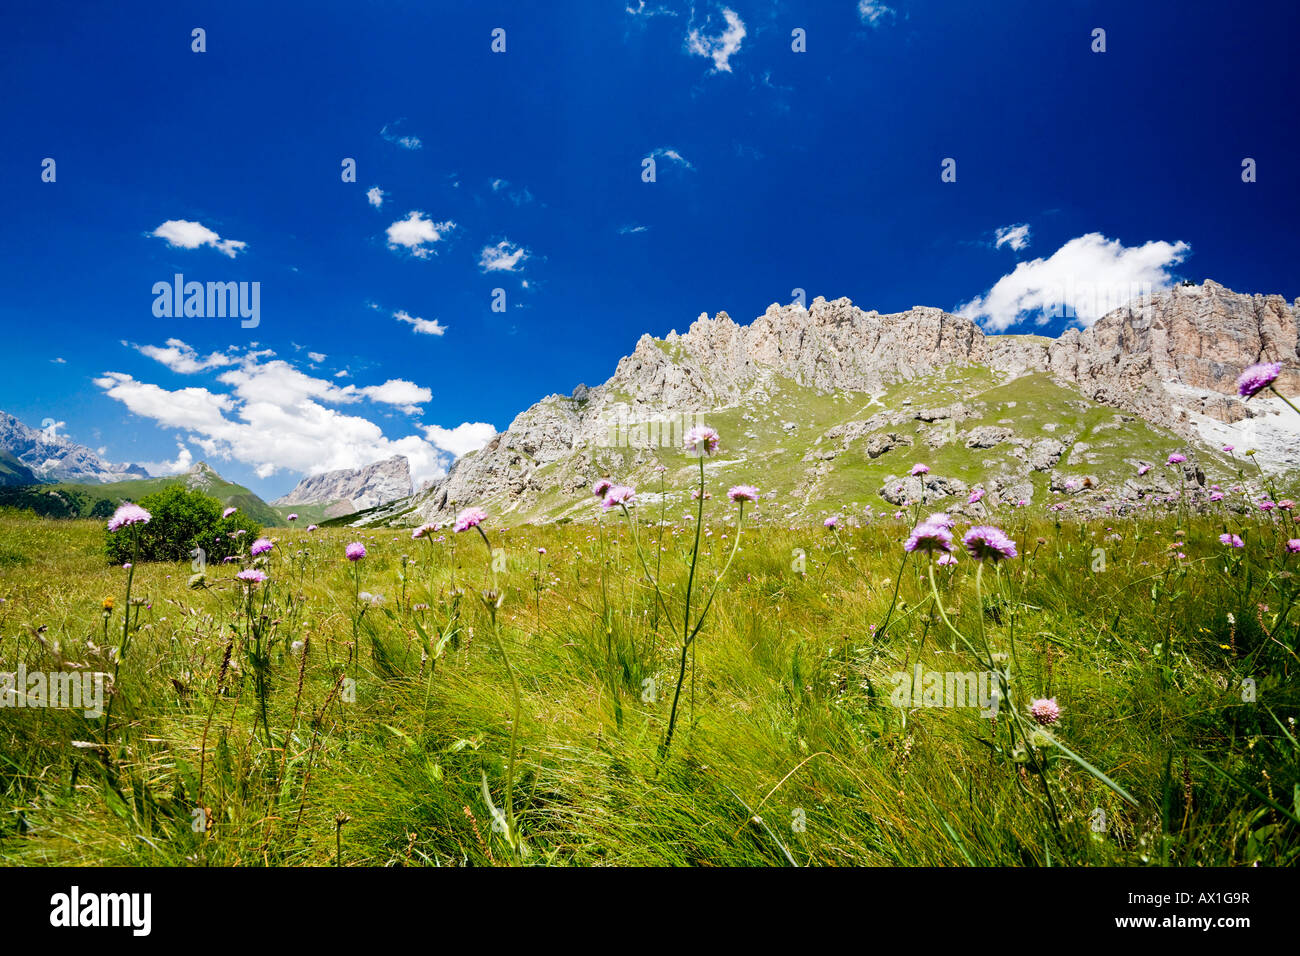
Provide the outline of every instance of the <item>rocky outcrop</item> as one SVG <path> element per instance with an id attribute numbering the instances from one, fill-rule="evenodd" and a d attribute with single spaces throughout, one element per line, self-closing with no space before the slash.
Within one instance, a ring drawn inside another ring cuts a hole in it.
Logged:
<path id="1" fill-rule="evenodd" d="M 722 313 L 700 316 L 685 333 L 672 332 L 660 341 L 645 334 L 604 385 L 548 397 L 522 413 L 484 448 L 458 460 L 447 476 L 423 492 L 403 520 L 441 520 L 461 507 L 491 499 L 499 515 L 526 511 L 545 494 L 573 495 L 606 469 L 627 475 L 654 459 L 653 448 L 680 444 L 680 435 L 706 413 L 733 407 L 781 412 L 773 400 L 784 381 L 829 394 L 849 392 L 879 395 L 888 385 L 918 378 L 954 365 L 987 366 L 1002 380 L 1044 371 L 1092 401 L 1108 404 L 1193 441 L 1259 447 L 1265 467 L 1300 465 L 1300 435 L 1263 395 L 1246 404 L 1234 395 L 1235 379 L 1246 365 L 1266 359 L 1283 363 L 1282 388 L 1300 391 L 1300 348 L 1296 339 L 1300 300 L 1290 305 L 1281 296 L 1242 295 L 1208 280 L 1202 286 L 1178 286 L 1109 313 L 1087 330 L 1070 329 L 1057 339 L 1030 335 L 987 335 L 969 319 L 926 306 L 888 315 L 856 308 L 848 299 L 815 299 L 809 307 L 773 305 L 746 327 Z M 1053 470 L 1067 452 L 1068 441 L 1014 439 L 1012 429 L 983 427 L 963 434 L 950 427 L 972 414 L 959 401 L 950 405 L 900 410 L 823 432 L 836 445 L 812 448 L 801 456 L 822 471 L 859 435 L 914 418 L 930 425 L 923 438 L 931 450 L 958 441 L 975 451 L 1014 441 L 1018 459 L 1031 471 Z M 907 435 L 888 433 L 868 439 L 867 454 L 873 457 L 912 443 Z M 1007 494 L 1021 494 L 1023 476 L 1007 476 Z M 786 423 L 785 433 L 795 440 L 802 423 Z M 1072 452 L 1088 465 L 1087 446 Z"/>
<path id="2" fill-rule="evenodd" d="M 78 444 L 58 434 L 54 427 L 38 430 L 28 427 L 12 415 L 0 411 L 0 448 L 16 459 L 42 482 L 106 483 L 136 478 L 149 478 L 148 472 L 141 465 L 108 463 L 88 447 Z"/>
<path id="3" fill-rule="evenodd" d="M 413 492 L 408 459 L 403 456 L 395 456 L 359 469 L 342 469 L 304 478 L 290 493 L 271 503 L 277 505 L 328 504 L 332 506 L 331 517 L 371 508 L 410 496 Z"/>

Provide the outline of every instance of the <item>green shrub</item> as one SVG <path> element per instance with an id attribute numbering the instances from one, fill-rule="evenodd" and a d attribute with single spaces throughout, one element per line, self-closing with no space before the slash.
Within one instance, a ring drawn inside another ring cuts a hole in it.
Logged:
<path id="1" fill-rule="evenodd" d="M 227 518 L 222 517 L 224 506 L 219 500 L 175 483 L 142 498 L 137 503 L 151 513 L 151 520 L 146 524 L 106 533 L 106 552 L 111 563 L 123 563 L 133 559 L 133 534 L 139 533 L 138 561 L 176 561 L 190 559 L 195 549 L 203 549 L 209 564 L 218 563 L 224 558 L 238 552 L 261 534 L 262 526 L 238 512 Z M 235 537 L 237 530 L 245 531 L 244 535 Z"/>

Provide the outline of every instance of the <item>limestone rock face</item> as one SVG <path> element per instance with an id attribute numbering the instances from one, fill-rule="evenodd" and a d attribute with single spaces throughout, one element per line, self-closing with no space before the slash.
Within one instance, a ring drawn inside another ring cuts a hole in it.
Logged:
<path id="1" fill-rule="evenodd" d="M 331 517 L 371 508 L 411 496 L 412 486 L 408 460 L 403 456 L 395 456 L 358 469 L 342 469 L 304 478 L 290 493 L 271 503 L 277 505 L 333 504 Z M 340 503 L 346 503 L 348 507 L 342 508 Z"/>
<path id="2" fill-rule="evenodd" d="M 1300 429 L 1279 413 L 1281 403 L 1261 395 L 1245 404 L 1235 393 L 1235 379 L 1246 366 L 1265 359 L 1283 363 L 1281 389 L 1300 392 L 1300 299 L 1291 305 L 1278 295 L 1241 295 L 1208 280 L 1201 286 L 1177 286 L 1106 314 L 1089 329 L 1070 329 L 1056 339 L 1032 335 L 989 335 L 967 318 L 922 305 L 894 315 L 859 309 L 847 299 L 815 298 L 808 307 L 772 305 L 749 325 L 738 325 L 726 312 L 699 316 L 684 334 L 673 332 L 660 341 L 644 334 L 603 385 L 577 388 L 571 396 L 551 395 L 525 411 L 485 447 L 458 460 L 448 474 L 417 496 L 401 522 L 446 520 L 463 506 L 488 504 L 504 520 L 514 513 L 531 514 L 541 500 L 571 501 L 603 473 L 620 479 L 647 471 L 663 447 L 679 448 L 683 432 L 720 409 L 743 407 L 743 429 L 773 413 L 809 471 L 799 487 L 816 487 L 847 448 L 860 446 L 872 458 L 912 443 L 898 427 L 915 419 L 928 424 L 923 443 L 933 451 L 954 442 L 975 450 L 1012 447 L 1023 473 L 1000 478 L 999 497 L 1030 498 L 1024 476 L 1065 465 L 1091 466 L 1088 447 L 1070 449 L 1073 437 L 1062 432 L 1049 439 L 1016 437 L 1013 429 L 984 426 L 967 435 L 957 423 L 974 414 L 959 401 L 914 409 L 849 410 L 842 425 L 803 436 L 806 422 L 791 422 L 780 406 L 780 390 L 786 382 L 832 397 L 849 392 L 880 396 L 888 386 L 957 366 L 983 366 L 1001 381 L 1043 372 L 1080 393 L 1080 409 L 1096 401 L 1166 429 L 1189 441 L 1259 448 L 1264 467 L 1300 466 Z M 927 500 L 945 489 L 924 487 Z"/>

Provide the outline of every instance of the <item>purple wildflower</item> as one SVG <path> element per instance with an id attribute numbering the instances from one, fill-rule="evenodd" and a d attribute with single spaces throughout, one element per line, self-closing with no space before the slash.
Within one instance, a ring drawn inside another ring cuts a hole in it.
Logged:
<path id="1" fill-rule="evenodd" d="M 910 552 L 920 551 L 930 553 L 937 551 L 944 552 L 950 552 L 953 547 L 953 536 L 949 530 L 941 525 L 924 522 L 914 528 L 904 545 L 905 551 Z"/>
<path id="2" fill-rule="evenodd" d="M 994 562 L 1019 556 L 1014 542 L 1001 530 L 992 526 L 976 526 L 967 531 L 962 540 L 969 554 L 977 560 L 990 560 Z"/>
<path id="3" fill-rule="evenodd" d="M 1219 536 L 1219 539 L 1222 544 L 1235 548 L 1244 548 L 1244 541 L 1238 535 L 1226 533 Z"/>
<path id="4" fill-rule="evenodd" d="M 255 586 L 263 582 L 267 579 L 267 575 L 262 571 L 254 569 L 246 569 L 237 573 L 236 578 L 248 586 Z"/>
<path id="5" fill-rule="evenodd" d="M 759 496 L 759 489 L 751 485 L 738 485 L 729 489 L 728 496 L 733 502 L 737 501 L 742 502 L 746 501 L 753 502 L 758 500 Z"/>
<path id="6" fill-rule="evenodd" d="M 468 508 L 463 510 L 457 515 L 453 530 L 457 533 L 479 526 L 488 517 L 487 512 L 480 508 Z"/>
<path id="7" fill-rule="evenodd" d="M 916 463 L 912 468 L 910 472 L 911 476 L 921 476 L 929 473 L 930 470 L 928 466 L 922 463 Z"/>
<path id="8" fill-rule="evenodd" d="M 146 524 L 151 520 L 152 515 L 142 507 L 128 502 L 123 504 L 118 507 L 109 521 L 107 527 L 110 532 L 114 532 L 127 525 Z"/>
<path id="9" fill-rule="evenodd" d="M 347 545 L 345 549 L 345 554 L 348 560 L 352 562 L 358 561 L 366 557 L 367 553 L 365 546 L 358 540 Z"/>
<path id="10" fill-rule="evenodd" d="M 686 450 L 694 452 L 703 451 L 706 455 L 711 455 L 716 451 L 720 441 L 720 436 L 716 430 L 707 426 L 700 425 L 690 429 L 684 437 L 684 446 Z"/>
<path id="11" fill-rule="evenodd" d="M 273 542 L 266 538 L 258 538 L 250 547 L 250 555 L 255 557 L 264 553 L 271 551 L 273 547 Z"/>
<path id="12" fill-rule="evenodd" d="M 1036 723 L 1045 726 L 1056 723 L 1059 719 L 1061 710 L 1054 697 L 1047 699 L 1034 699 L 1029 706 L 1030 714 Z"/>
<path id="13" fill-rule="evenodd" d="M 1281 365 L 1277 363 L 1266 362 L 1256 364 L 1246 368 L 1238 379 L 1237 384 L 1238 392 L 1242 398 L 1249 399 L 1264 389 L 1269 387 L 1276 381 L 1281 371 Z"/>

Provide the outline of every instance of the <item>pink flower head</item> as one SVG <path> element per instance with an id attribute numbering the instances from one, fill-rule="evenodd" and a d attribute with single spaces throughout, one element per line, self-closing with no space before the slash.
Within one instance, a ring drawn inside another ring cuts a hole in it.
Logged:
<path id="1" fill-rule="evenodd" d="M 109 531 L 114 532 L 127 525 L 146 524 L 151 520 L 151 514 L 140 506 L 128 502 L 121 505 L 117 508 L 107 525 Z"/>
<path id="2" fill-rule="evenodd" d="M 1056 723 L 1059 719 L 1061 710 L 1054 697 L 1046 699 L 1036 699 L 1032 701 L 1029 708 L 1031 717 L 1040 725 L 1046 726 Z"/>
<path id="3" fill-rule="evenodd" d="M 839 515 L 826 518 L 823 523 L 825 528 L 833 530 L 838 528 L 841 519 Z"/>
<path id="4" fill-rule="evenodd" d="M 720 441 L 720 437 L 717 431 L 710 427 L 701 425 L 690 428 L 684 438 L 684 446 L 686 450 L 693 452 L 702 452 L 707 455 L 711 455 L 716 451 Z"/>
<path id="5" fill-rule="evenodd" d="M 1223 451 L 1227 453 L 1233 453 L 1235 446 L 1231 444 L 1225 444 L 1223 447 Z"/>
<path id="6" fill-rule="evenodd" d="M 955 519 L 945 512 L 941 512 L 930 515 L 923 523 L 935 525 L 951 530 L 955 524 Z"/>
<path id="7" fill-rule="evenodd" d="M 1187 461 L 1186 456 L 1179 453 L 1173 453 L 1168 456 L 1167 463 L 1169 465 L 1175 465 L 1184 463 Z"/>
<path id="8" fill-rule="evenodd" d="M 438 530 L 437 525 L 432 523 L 425 523 L 412 531 L 411 538 L 414 540 L 425 538 Z"/>
<path id="9" fill-rule="evenodd" d="M 916 463 L 912 468 L 910 472 L 911 476 L 921 476 L 929 473 L 930 470 L 928 466 L 922 463 Z"/>
<path id="10" fill-rule="evenodd" d="M 298 520 L 299 516 L 297 513 L 290 513 L 287 517 L 287 521 L 292 522 Z"/>
<path id="11" fill-rule="evenodd" d="M 935 563 L 939 566 L 951 566 L 957 564 L 957 559 L 954 554 L 945 552 L 939 556 Z"/>
<path id="12" fill-rule="evenodd" d="M 247 586 L 255 586 L 263 582 L 267 579 L 267 575 L 262 571 L 254 569 L 246 569 L 237 573 L 236 578 L 242 582 Z"/>
<path id="13" fill-rule="evenodd" d="M 312 524 L 305 529 L 309 532 L 313 532 L 317 530 L 319 526 Z"/>
<path id="14" fill-rule="evenodd" d="M 1211 502 L 1217 502 L 1223 500 L 1224 494 L 1220 491 L 1213 491 L 1209 496 L 1208 500 Z"/>
<path id="15" fill-rule="evenodd" d="M 616 485 L 609 489 L 602 503 L 602 507 L 607 510 L 623 505 L 630 505 L 634 503 L 635 491 L 631 486 Z"/>
<path id="16" fill-rule="evenodd" d="M 753 502 L 758 500 L 759 496 L 759 489 L 751 485 L 737 485 L 729 489 L 728 496 L 733 502 Z"/>
<path id="17" fill-rule="evenodd" d="M 920 552 L 931 553 L 936 551 L 949 552 L 953 549 L 953 535 L 947 528 L 940 525 L 923 522 L 914 529 L 904 545 L 905 552 Z"/>
<path id="18" fill-rule="evenodd" d="M 1149 464 L 1143 464 L 1138 468 L 1137 472 L 1138 476 L 1143 476 L 1149 472 L 1152 466 Z"/>
<path id="19" fill-rule="evenodd" d="M 358 540 L 347 545 L 345 549 L 345 554 L 348 560 L 352 562 L 358 561 L 366 557 L 367 553 L 365 546 Z"/>
<path id="20" fill-rule="evenodd" d="M 458 533 L 478 526 L 488 518 L 487 512 L 480 508 L 471 507 L 463 510 L 456 517 L 453 530 Z"/>
<path id="21" fill-rule="evenodd" d="M 1245 369 L 1237 381 L 1238 392 L 1242 398 L 1249 399 L 1264 389 L 1272 385 L 1280 374 L 1282 366 L 1278 363 L 1266 362 L 1253 365 Z"/>
<path id="22" fill-rule="evenodd" d="M 972 505 L 980 502 L 985 495 L 985 492 L 981 489 L 975 489 L 969 494 L 968 503 Z"/>
<path id="23" fill-rule="evenodd" d="M 963 543 L 970 555 L 977 560 L 990 560 L 994 562 L 1019 556 L 1015 544 L 1002 530 L 992 526 L 976 526 L 967 531 L 963 538 Z"/>
<path id="24" fill-rule="evenodd" d="M 1258 507 L 1265 512 L 1271 512 L 1276 507 L 1274 502 L 1268 499 L 1263 499 L 1258 503 Z"/>
<path id="25" fill-rule="evenodd" d="M 256 540 L 250 547 L 250 555 L 257 556 L 272 550 L 273 546 L 273 541 L 263 537 Z"/>
<path id="26" fill-rule="evenodd" d="M 1286 511 L 1290 511 L 1295 507 L 1295 502 L 1290 499 L 1284 499 L 1276 503 L 1279 509 Z"/>
<path id="27" fill-rule="evenodd" d="M 1293 539 L 1288 540 L 1286 543 L 1286 551 L 1289 553 L 1300 553 L 1300 539 Z"/>
<path id="28" fill-rule="evenodd" d="M 232 515 L 238 510 L 237 507 L 232 506 L 224 509 L 222 514 L 222 518 L 228 518 Z"/>
<path id="29" fill-rule="evenodd" d="M 601 478 L 595 482 L 592 488 L 593 494 L 597 497 L 603 497 L 613 486 L 613 482 L 606 478 Z"/>
<path id="30" fill-rule="evenodd" d="M 1220 543 L 1233 548 L 1244 548 L 1244 541 L 1238 535 L 1226 533 L 1219 536 Z"/>

